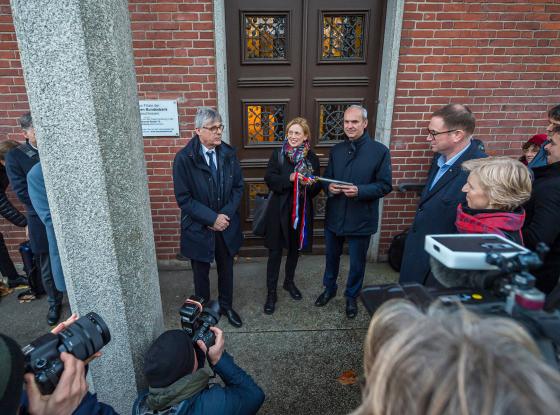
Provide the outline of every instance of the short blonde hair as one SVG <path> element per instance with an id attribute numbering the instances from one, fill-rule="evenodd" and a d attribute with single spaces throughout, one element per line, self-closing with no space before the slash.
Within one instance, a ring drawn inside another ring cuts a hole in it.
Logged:
<path id="1" fill-rule="evenodd" d="M 288 131 L 293 125 L 299 125 L 302 129 L 304 134 L 308 139 L 308 141 L 311 137 L 311 132 L 310 127 L 308 122 L 305 118 L 301 117 L 297 117 L 288 122 L 286 129 L 286 135 Z"/>
<path id="2" fill-rule="evenodd" d="M 475 174 L 479 179 L 483 189 L 487 194 L 490 204 L 493 208 L 511 211 L 522 205 L 530 198 L 532 187 L 531 176 L 527 167 L 519 161 L 506 157 L 490 157 L 465 161 L 462 165 L 463 169 Z"/>
<path id="3" fill-rule="evenodd" d="M 435 302 L 425 313 L 406 300 L 391 300 L 380 307 L 371 321 L 365 343 L 364 360 L 365 384 L 362 395 L 362 403 L 352 415 L 469 415 L 544 414 L 555 413 L 560 405 L 560 374 L 541 359 L 539 350 L 527 331 L 511 319 L 495 317 L 481 318 L 463 307 L 451 308 Z"/>

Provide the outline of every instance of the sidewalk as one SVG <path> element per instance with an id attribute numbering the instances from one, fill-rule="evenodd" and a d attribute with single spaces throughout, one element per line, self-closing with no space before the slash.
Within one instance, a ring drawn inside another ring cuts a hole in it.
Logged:
<path id="1" fill-rule="evenodd" d="M 342 295 L 348 268 L 348 256 L 342 257 L 338 296 L 323 308 L 316 308 L 313 303 L 322 290 L 323 256 L 303 256 L 298 264 L 296 282 L 303 295 L 303 301 L 295 301 L 281 288 L 283 273 L 280 278 L 276 313 L 271 316 L 265 315 L 262 310 L 266 295 L 266 258 L 241 258 L 234 267 L 234 308 L 241 315 L 244 324 L 241 329 L 234 329 L 223 317 L 219 324 L 226 334 L 226 348 L 240 366 L 248 372 L 265 391 L 266 400 L 259 414 L 345 414 L 356 408 L 361 400 L 359 384 L 343 385 L 336 380 L 343 372 L 351 370 L 362 376 L 363 343 L 370 318 L 360 303 L 358 317 L 349 321 L 344 314 L 345 301 Z M 0 332 L 8 334 L 24 345 L 49 330 L 46 320 L 47 303 L 45 298 L 26 304 L 18 304 L 15 293 L 0 300 Z M 178 310 L 184 299 L 194 292 L 191 272 L 184 269 L 162 269 L 159 274 L 165 324 L 167 329 L 180 327 Z M 367 264 L 365 284 L 394 282 L 398 275 L 386 264 Z M 213 296 L 217 294 L 216 270 L 211 269 L 211 282 Z M 64 316 L 71 314 L 65 299 Z"/>

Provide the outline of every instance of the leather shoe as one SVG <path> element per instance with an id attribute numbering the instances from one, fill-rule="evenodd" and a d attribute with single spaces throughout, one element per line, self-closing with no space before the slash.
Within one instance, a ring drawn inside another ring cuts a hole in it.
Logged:
<path id="1" fill-rule="evenodd" d="M 283 288 L 288 291 L 291 297 L 295 300 L 301 300 L 302 298 L 302 294 L 293 282 L 289 283 L 284 283 Z"/>
<path id="2" fill-rule="evenodd" d="M 58 323 L 61 313 L 61 306 L 62 305 L 59 304 L 55 305 L 51 305 L 48 312 L 47 317 L 48 324 L 52 326 Z"/>
<path id="3" fill-rule="evenodd" d="M 17 277 L 12 279 L 8 279 L 8 287 L 11 288 L 15 288 L 21 286 L 28 286 L 29 284 L 28 279 L 25 277 L 20 275 Z"/>
<path id="4" fill-rule="evenodd" d="M 238 328 L 242 326 L 242 321 L 239 315 L 231 308 L 222 311 L 222 314 L 226 316 L 230 324 L 235 327 Z"/>
<path id="5" fill-rule="evenodd" d="M 336 292 L 332 293 L 327 290 L 325 290 L 317 299 L 315 302 L 315 306 L 321 307 L 326 305 L 330 300 L 336 296 Z"/>
<path id="6" fill-rule="evenodd" d="M 275 304 L 277 300 L 277 296 L 276 291 L 268 291 L 267 298 L 264 307 L 264 313 L 270 315 L 274 313 L 275 309 Z"/>
<path id="7" fill-rule="evenodd" d="M 357 302 L 355 298 L 349 298 L 349 296 L 346 300 L 346 316 L 351 319 L 356 317 L 358 311 Z"/>

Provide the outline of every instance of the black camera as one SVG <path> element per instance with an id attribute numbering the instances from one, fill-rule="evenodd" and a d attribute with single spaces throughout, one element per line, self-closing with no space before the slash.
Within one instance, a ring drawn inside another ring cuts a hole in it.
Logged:
<path id="1" fill-rule="evenodd" d="M 387 300 L 395 298 L 406 298 L 422 308 L 427 308 L 435 299 L 452 308 L 459 303 L 474 312 L 484 315 L 492 315 L 512 318 L 527 329 L 539 347 L 545 360 L 553 367 L 560 368 L 560 314 L 559 310 L 544 311 L 545 295 L 535 287 L 535 278 L 528 270 L 542 266 L 542 258 L 549 248 L 542 245 L 537 246 L 537 253 L 524 249 L 511 252 L 501 252 L 493 246 L 489 247 L 480 245 L 482 249 L 470 247 L 479 238 L 495 237 L 492 235 L 455 235 L 451 238 L 447 235 L 433 235 L 429 243 L 439 242 L 438 249 L 426 249 L 432 256 L 431 271 L 440 287 L 428 287 L 415 283 L 389 284 L 364 287 L 361 293 L 361 297 L 368 312 L 372 314 Z M 453 249 L 448 249 L 450 244 L 446 239 L 452 239 Z"/>
<path id="2" fill-rule="evenodd" d="M 60 353 L 65 352 L 69 353 L 78 359 L 84 361 L 97 352 L 110 341 L 111 337 L 109 329 L 101 317 L 94 312 L 90 312 L 57 334 L 49 333 L 44 335 L 22 348 L 26 363 L 25 372 L 34 374 L 39 390 L 44 395 L 52 394 L 58 383 L 64 368 L 63 363 L 60 359 Z"/>
<path id="3" fill-rule="evenodd" d="M 192 294 L 184 303 L 179 311 L 182 329 L 186 331 L 192 339 L 194 344 L 196 345 L 197 340 L 202 340 L 208 350 L 215 342 L 215 336 L 210 327 L 215 326 L 218 322 L 220 318 L 220 306 L 218 302 L 214 300 L 206 302 L 204 298 Z"/>

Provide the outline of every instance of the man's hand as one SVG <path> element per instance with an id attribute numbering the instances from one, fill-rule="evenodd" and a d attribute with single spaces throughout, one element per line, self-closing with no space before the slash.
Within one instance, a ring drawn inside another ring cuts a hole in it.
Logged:
<path id="1" fill-rule="evenodd" d="M 223 214 L 218 214 L 214 224 L 211 228 L 212 230 L 219 231 L 224 231 L 229 225 L 230 219 L 227 215 Z"/>
<path id="2" fill-rule="evenodd" d="M 354 185 L 350 186 L 344 186 L 342 189 L 343 192 L 345 196 L 350 198 L 357 197 L 358 195 L 358 187 Z"/>
<path id="3" fill-rule="evenodd" d="M 225 343 L 223 333 L 219 328 L 213 326 L 209 328 L 215 335 L 215 344 L 208 349 L 202 340 L 198 340 L 197 344 L 202 351 L 208 356 L 208 359 L 212 365 L 216 365 L 221 358 L 225 347 Z"/>
<path id="4" fill-rule="evenodd" d="M 340 194 L 342 191 L 342 187 L 339 185 L 334 183 L 330 183 L 328 187 L 329 192 L 332 194 Z"/>
<path id="5" fill-rule="evenodd" d="M 29 373 L 25 375 L 25 386 L 29 400 L 29 413 L 33 415 L 71 415 L 78 406 L 89 389 L 85 377 L 85 364 L 68 353 L 64 352 L 60 356 L 64 365 L 64 369 L 59 382 L 52 395 L 41 395 L 37 385 L 33 374 Z"/>

